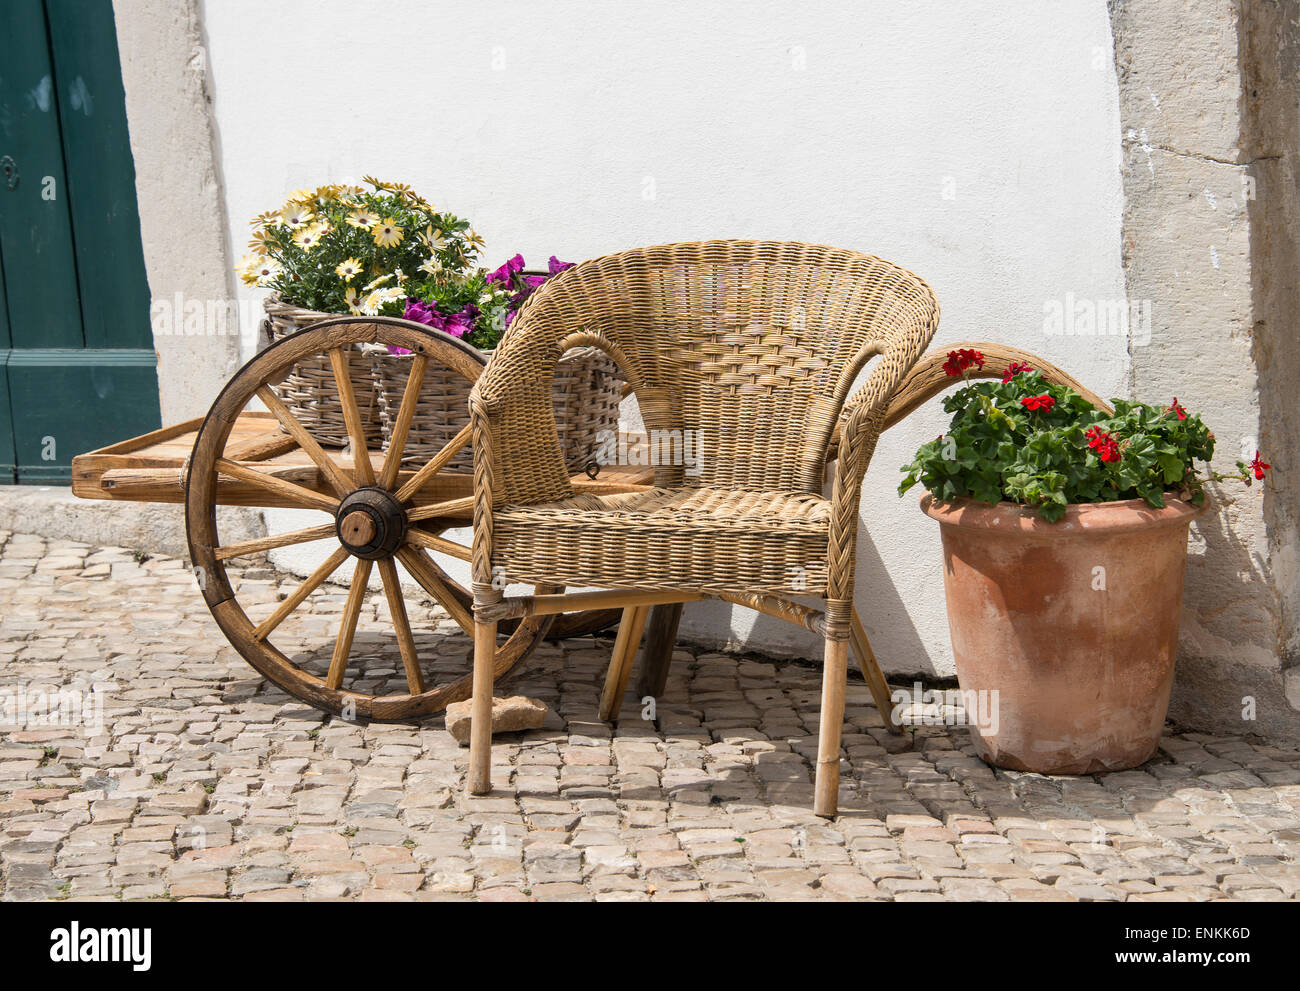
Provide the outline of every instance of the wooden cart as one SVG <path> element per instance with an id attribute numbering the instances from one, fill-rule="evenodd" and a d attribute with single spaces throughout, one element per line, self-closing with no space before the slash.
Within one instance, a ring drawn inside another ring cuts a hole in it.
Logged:
<path id="1" fill-rule="evenodd" d="M 464 643 L 465 676 L 432 686 L 409 619 L 396 566 L 397 562 L 472 640 L 472 592 L 445 572 L 433 555 L 469 561 L 470 545 L 447 534 L 472 525 L 473 479 L 469 472 L 449 470 L 449 464 L 470 442 L 468 423 L 442 451 L 421 465 L 405 464 L 401 457 L 423 379 L 430 365 L 440 365 L 474 382 L 485 365 L 484 355 L 459 340 L 411 322 L 385 318 L 344 318 L 323 322 L 269 346 L 234 375 L 203 420 L 192 420 L 79 456 L 73 462 L 73 493 L 87 499 L 185 504 L 188 545 L 197 585 L 226 638 L 253 667 L 288 693 L 316 707 L 361 718 L 403 720 L 429 715 L 470 696 L 469 643 Z M 397 346 L 413 351 L 412 369 L 386 454 L 368 449 L 347 366 L 348 350 L 364 343 Z M 272 390 L 298 362 L 325 355 L 331 363 L 352 444 L 345 450 L 322 447 Z M 296 589 L 268 610 L 265 602 L 244 602 L 226 569 L 277 548 L 318 542 L 333 550 Z M 272 642 L 313 594 L 350 559 L 353 569 L 336 634 L 317 637 L 319 650 L 291 657 Z M 576 636 L 616 623 L 620 610 L 597 610 L 501 624 L 495 669 L 497 681 L 517 667 L 546 635 Z M 368 676 L 364 657 L 353 658 L 359 616 L 371 594 L 385 598 L 402 674 L 378 679 Z M 250 540 L 222 540 L 217 513 L 218 505 L 321 512 L 322 523 Z M 885 426 L 890 426 L 953 383 L 941 369 L 947 352 L 922 359 L 896 394 Z M 651 621 L 641 685 L 655 695 L 662 690 L 681 606 L 659 607 Z M 575 490 L 603 494 L 646 489 L 653 484 L 653 468 L 605 465 L 594 478 L 581 473 L 571 479 Z M 986 354 L 983 377 L 1000 377 L 1011 361 L 1025 362 L 1101 404 L 1072 378 L 1032 354 L 986 343 L 967 344 Z M 888 689 L 882 682 L 870 684 L 878 704 L 888 712 Z M 370 590 L 371 569 L 379 570 L 379 589 Z"/>

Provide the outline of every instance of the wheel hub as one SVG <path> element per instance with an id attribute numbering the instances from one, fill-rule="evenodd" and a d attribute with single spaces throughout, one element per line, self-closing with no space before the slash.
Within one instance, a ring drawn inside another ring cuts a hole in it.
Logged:
<path id="1" fill-rule="evenodd" d="M 342 500 L 336 514 L 336 530 L 341 544 L 353 556 L 367 560 L 381 560 L 392 556 L 401 545 L 406 533 L 407 523 L 405 511 L 390 493 L 378 487 L 366 487 L 357 490 Z"/>

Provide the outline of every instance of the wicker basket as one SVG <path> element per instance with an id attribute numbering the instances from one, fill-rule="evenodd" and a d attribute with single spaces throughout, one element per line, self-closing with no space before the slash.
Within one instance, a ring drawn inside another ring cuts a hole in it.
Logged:
<path id="1" fill-rule="evenodd" d="M 594 458 L 601 431 L 617 431 L 623 384 L 616 363 L 598 348 L 586 347 L 572 350 L 557 363 L 554 384 L 554 409 L 560 443 L 566 466 L 573 472 L 581 470 Z M 453 371 L 429 365 L 403 453 L 403 464 L 420 465 L 434 457 L 467 424 L 470 383 Z M 372 367 L 383 438 L 383 449 L 386 453 L 410 372 L 411 356 L 372 352 Z M 448 465 L 454 471 L 472 471 L 473 449 L 467 446 Z"/>
<path id="2" fill-rule="evenodd" d="M 318 356 L 295 363 L 286 378 L 271 388 L 320 444 L 327 446 L 347 447 L 349 439 L 332 367 L 327 357 Z M 371 367 L 371 359 L 358 348 L 349 352 L 350 376 L 368 444 L 378 444 L 384 436 L 379 416 L 375 381 Z M 321 321 L 336 318 L 341 315 L 309 310 L 281 302 L 276 295 L 265 300 L 267 334 L 272 343 Z"/>

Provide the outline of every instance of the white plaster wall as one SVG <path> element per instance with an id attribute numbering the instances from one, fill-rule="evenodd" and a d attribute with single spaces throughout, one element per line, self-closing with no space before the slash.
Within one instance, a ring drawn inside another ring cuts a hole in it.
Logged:
<path id="1" fill-rule="evenodd" d="M 937 344 L 986 338 L 1035 350 L 1104 395 L 1117 392 L 1126 377 L 1127 344 L 1122 337 L 1044 337 L 1042 312 L 1047 299 L 1122 299 L 1119 115 L 1110 29 L 1105 0 L 1060 2 L 712 2 L 531 3 L 320 0 L 205 0 L 204 21 L 232 243 L 243 246 L 247 218 L 277 204 L 290 189 L 372 173 L 409 182 L 437 204 L 471 218 L 486 239 L 491 263 L 521 251 L 531 263 L 552 254 L 575 260 L 642 244 L 722 236 L 788 238 L 868 250 L 915 270 L 934 286 L 944 311 Z M 937 404 L 883 437 L 864 488 L 858 602 L 877 653 L 887 671 L 952 673 L 937 528 L 895 490 L 899 465 L 945 425 Z M 683 633 L 771 653 L 817 655 L 819 646 L 799 630 L 737 609 L 689 607 Z"/>

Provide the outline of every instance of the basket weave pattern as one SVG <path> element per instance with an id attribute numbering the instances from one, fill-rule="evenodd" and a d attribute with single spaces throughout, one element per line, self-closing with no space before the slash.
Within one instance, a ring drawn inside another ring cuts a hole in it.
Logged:
<path id="1" fill-rule="evenodd" d="M 501 596 L 491 585 L 494 567 L 503 567 L 512 580 L 622 588 L 790 592 L 827 598 L 827 636 L 847 638 L 861 484 L 892 394 L 936 332 L 939 306 L 927 284 L 886 260 L 844 249 L 789 242 L 711 241 L 657 246 L 597 258 L 558 274 L 524 304 L 470 398 L 476 456 L 474 566 L 476 604 Z M 555 355 L 576 344 L 596 345 L 617 356 L 636 393 L 647 430 L 692 432 L 700 470 L 688 476 L 680 465 L 657 466 L 654 490 L 635 500 L 576 497 L 550 431 L 542 388 L 555 365 Z M 843 429 L 832 499 L 822 497 L 826 452 L 837 424 Z M 867 365 L 871 366 L 857 392 L 852 389 Z"/>
<path id="2" fill-rule="evenodd" d="M 330 361 L 322 355 L 295 363 L 286 377 L 270 388 L 320 444 L 327 446 L 348 447 L 349 441 L 342 405 Z M 353 348 L 348 357 L 349 371 L 367 442 L 379 443 L 383 435 L 379 416 L 376 386 L 371 371 L 371 360 L 359 350 Z M 323 320 L 337 319 L 339 315 L 310 310 L 284 303 L 271 296 L 265 302 L 268 338 L 273 343 Z"/>
<path id="3" fill-rule="evenodd" d="M 826 586 L 830 503 L 819 495 L 800 493 L 738 492 L 722 489 L 660 489 L 611 495 L 580 495 L 559 502 L 533 506 L 506 507 L 498 511 L 494 536 L 500 555 L 495 559 L 511 574 L 543 574 L 578 587 L 609 582 L 608 551 L 617 546 L 623 562 L 636 562 L 619 578 L 629 586 L 648 588 L 681 587 L 704 591 L 788 592 L 796 578 L 800 588 L 822 589 Z M 720 561 L 727 566 L 726 578 L 719 580 Z M 797 562 L 800 572 L 792 575 L 790 562 Z"/>
<path id="4" fill-rule="evenodd" d="M 580 471 L 594 456 L 601 431 L 616 432 L 623 384 L 615 362 L 598 349 L 588 347 L 572 351 L 557 363 L 554 382 L 553 409 L 566 471 Z M 468 422 L 468 403 L 472 384 L 451 369 L 428 366 L 403 454 L 403 463 L 422 464 L 435 457 Z M 411 367 L 411 355 L 371 354 L 371 366 L 379 421 L 382 427 L 383 451 L 387 452 Z M 471 472 L 473 465 L 473 447 L 466 447 L 448 464 L 451 471 Z"/>

